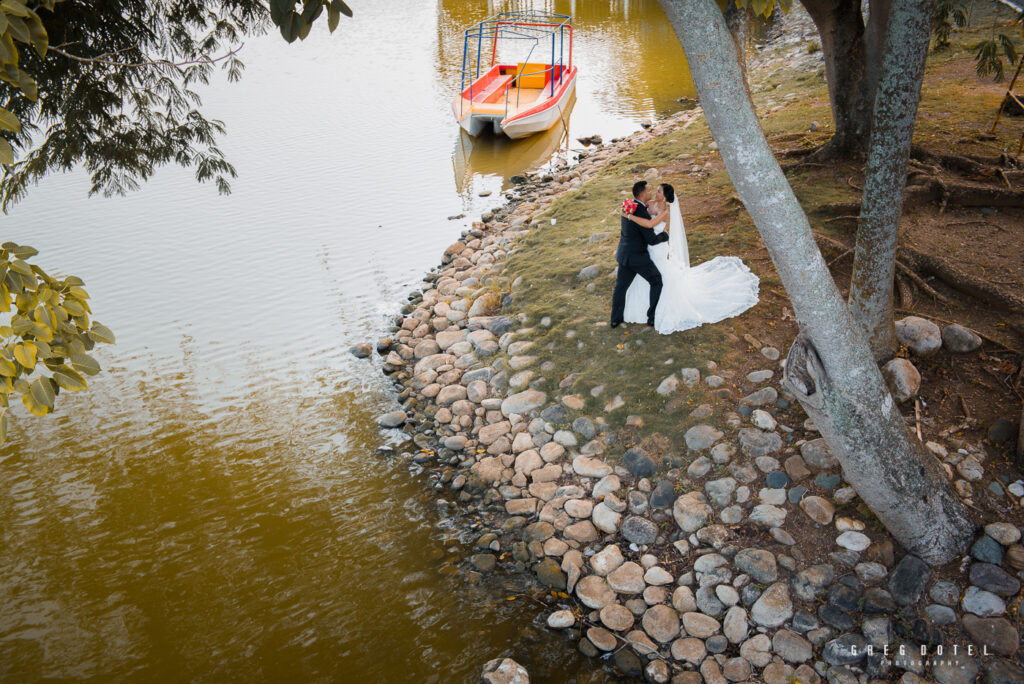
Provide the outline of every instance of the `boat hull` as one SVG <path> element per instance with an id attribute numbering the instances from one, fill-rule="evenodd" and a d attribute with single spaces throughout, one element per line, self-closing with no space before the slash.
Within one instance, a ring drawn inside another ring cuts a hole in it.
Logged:
<path id="1" fill-rule="evenodd" d="M 469 90 L 457 96 L 452 104 L 452 110 L 461 127 L 472 136 L 479 136 L 489 127 L 498 135 L 503 134 L 512 139 L 518 139 L 548 130 L 561 122 L 572 98 L 575 90 L 577 70 L 573 68 L 567 72 L 563 82 L 557 86 L 554 94 L 532 102 L 517 111 L 509 112 L 506 117 L 506 108 L 503 102 L 482 103 L 471 100 L 466 96 Z"/>

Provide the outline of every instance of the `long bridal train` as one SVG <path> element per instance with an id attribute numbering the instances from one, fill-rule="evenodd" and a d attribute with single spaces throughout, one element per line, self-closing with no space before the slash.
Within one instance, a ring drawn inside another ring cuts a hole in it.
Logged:
<path id="1" fill-rule="evenodd" d="M 670 203 L 669 242 L 648 247 L 652 260 L 662 275 L 663 289 L 655 315 L 655 329 L 663 334 L 690 329 L 736 316 L 755 305 L 759 300 L 759 278 L 736 256 L 719 256 L 693 267 L 689 263 L 689 255 L 684 226 L 677 201 Z M 645 323 L 649 297 L 649 284 L 641 278 L 636 278 L 627 291 L 624 321 L 632 323 Z M 659 233 L 664 231 L 664 224 L 660 224 L 653 229 Z"/>

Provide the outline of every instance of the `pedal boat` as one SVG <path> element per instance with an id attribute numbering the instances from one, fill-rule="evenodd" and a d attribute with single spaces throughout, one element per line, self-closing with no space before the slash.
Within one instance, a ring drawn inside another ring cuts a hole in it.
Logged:
<path id="1" fill-rule="evenodd" d="M 490 126 L 494 133 L 517 139 L 550 129 L 559 124 L 566 126 L 565 116 L 575 90 L 577 69 L 572 62 L 573 31 L 569 16 L 535 11 L 503 12 L 465 31 L 461 90 L 452 103 L 453 114 L 462 128 L 475 138 Z M 504 42 L 525 41 L 530 50 L 523 62 L 501 63 L 498 59 L 498 52 Z M 550 49 L 550 62 L 535 61 L 539 54 L 548 54 Z M 486 60 L 485 50 L 490 53 L 490 64 L 480 64 Z M 567 61 L 562 60 L 568 47 Z"/>

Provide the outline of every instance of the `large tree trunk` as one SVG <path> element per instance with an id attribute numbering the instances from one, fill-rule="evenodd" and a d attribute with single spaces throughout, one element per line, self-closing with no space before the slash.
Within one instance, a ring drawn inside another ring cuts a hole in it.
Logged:
<path id="1" fill-rule="evenodd" d="M 881 57 L 889 11 L 890 0 L 876 0 L 870 3 L 868 25 L 864 23 L 860 0 L 800 0 L 819 32 L 835 130 L 833 137 L 815 156 L 820 159 L 838 156 L 860 155 L 866 152 L 871 130 L 872 109 L 880 71 Z"/>
<path id="2" fill-rule="evenodd" d="M 893 291 L 899 223 L 902 210 L 907 167 L 930 37 L 934 0 L 898 0 L 889 14 L 888 29 L 874 106 L 873 122 L 856 244 L 849 302 L 851 313 L 866 335 L 875 360 L 884 361 L 895 355 L 897 347 L 894 325 Z"/>
<path id="3" fill-rule="evenodd" d="M 714 0 L 659 0 L 682 43 L 706 117 L 735 188 L 758 229 L 791 300 L 802 332 L 790 353 L 787 371 L 791 386 L 839 460 L 846 479 L 902 546 L 931 563 L 945 563 L 960 554 L 971 540 L 974 527 L 962 502 L 954 495 L 940 466 L 915 443 L 886 387 L 861 332 L 853 320 L 816 245 L 808 220 L 767 144 L 743 84 L 727 27 Z"/>

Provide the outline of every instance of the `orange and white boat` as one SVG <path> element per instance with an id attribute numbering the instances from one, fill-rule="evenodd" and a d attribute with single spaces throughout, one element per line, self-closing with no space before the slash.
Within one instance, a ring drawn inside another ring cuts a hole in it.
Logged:
<path id="1" fill-rule="evenodd" d="M 547 130 L 560 123 L 565 124 L 564 115 L 569 106 L 575 89 L 577 70 L 572 61 L 573 30 L 570 16 L 536 11 L 502 12 L 465 31 L 461 88 L 452 105 L 453 112 L 461 127 L 474 137 L 490 127 L 494 133 L 517 139 Z M 518 43 L 527 52 L 522 61 L 502 62 L 498 52 L 505 52 L 510 44 Z"/>

